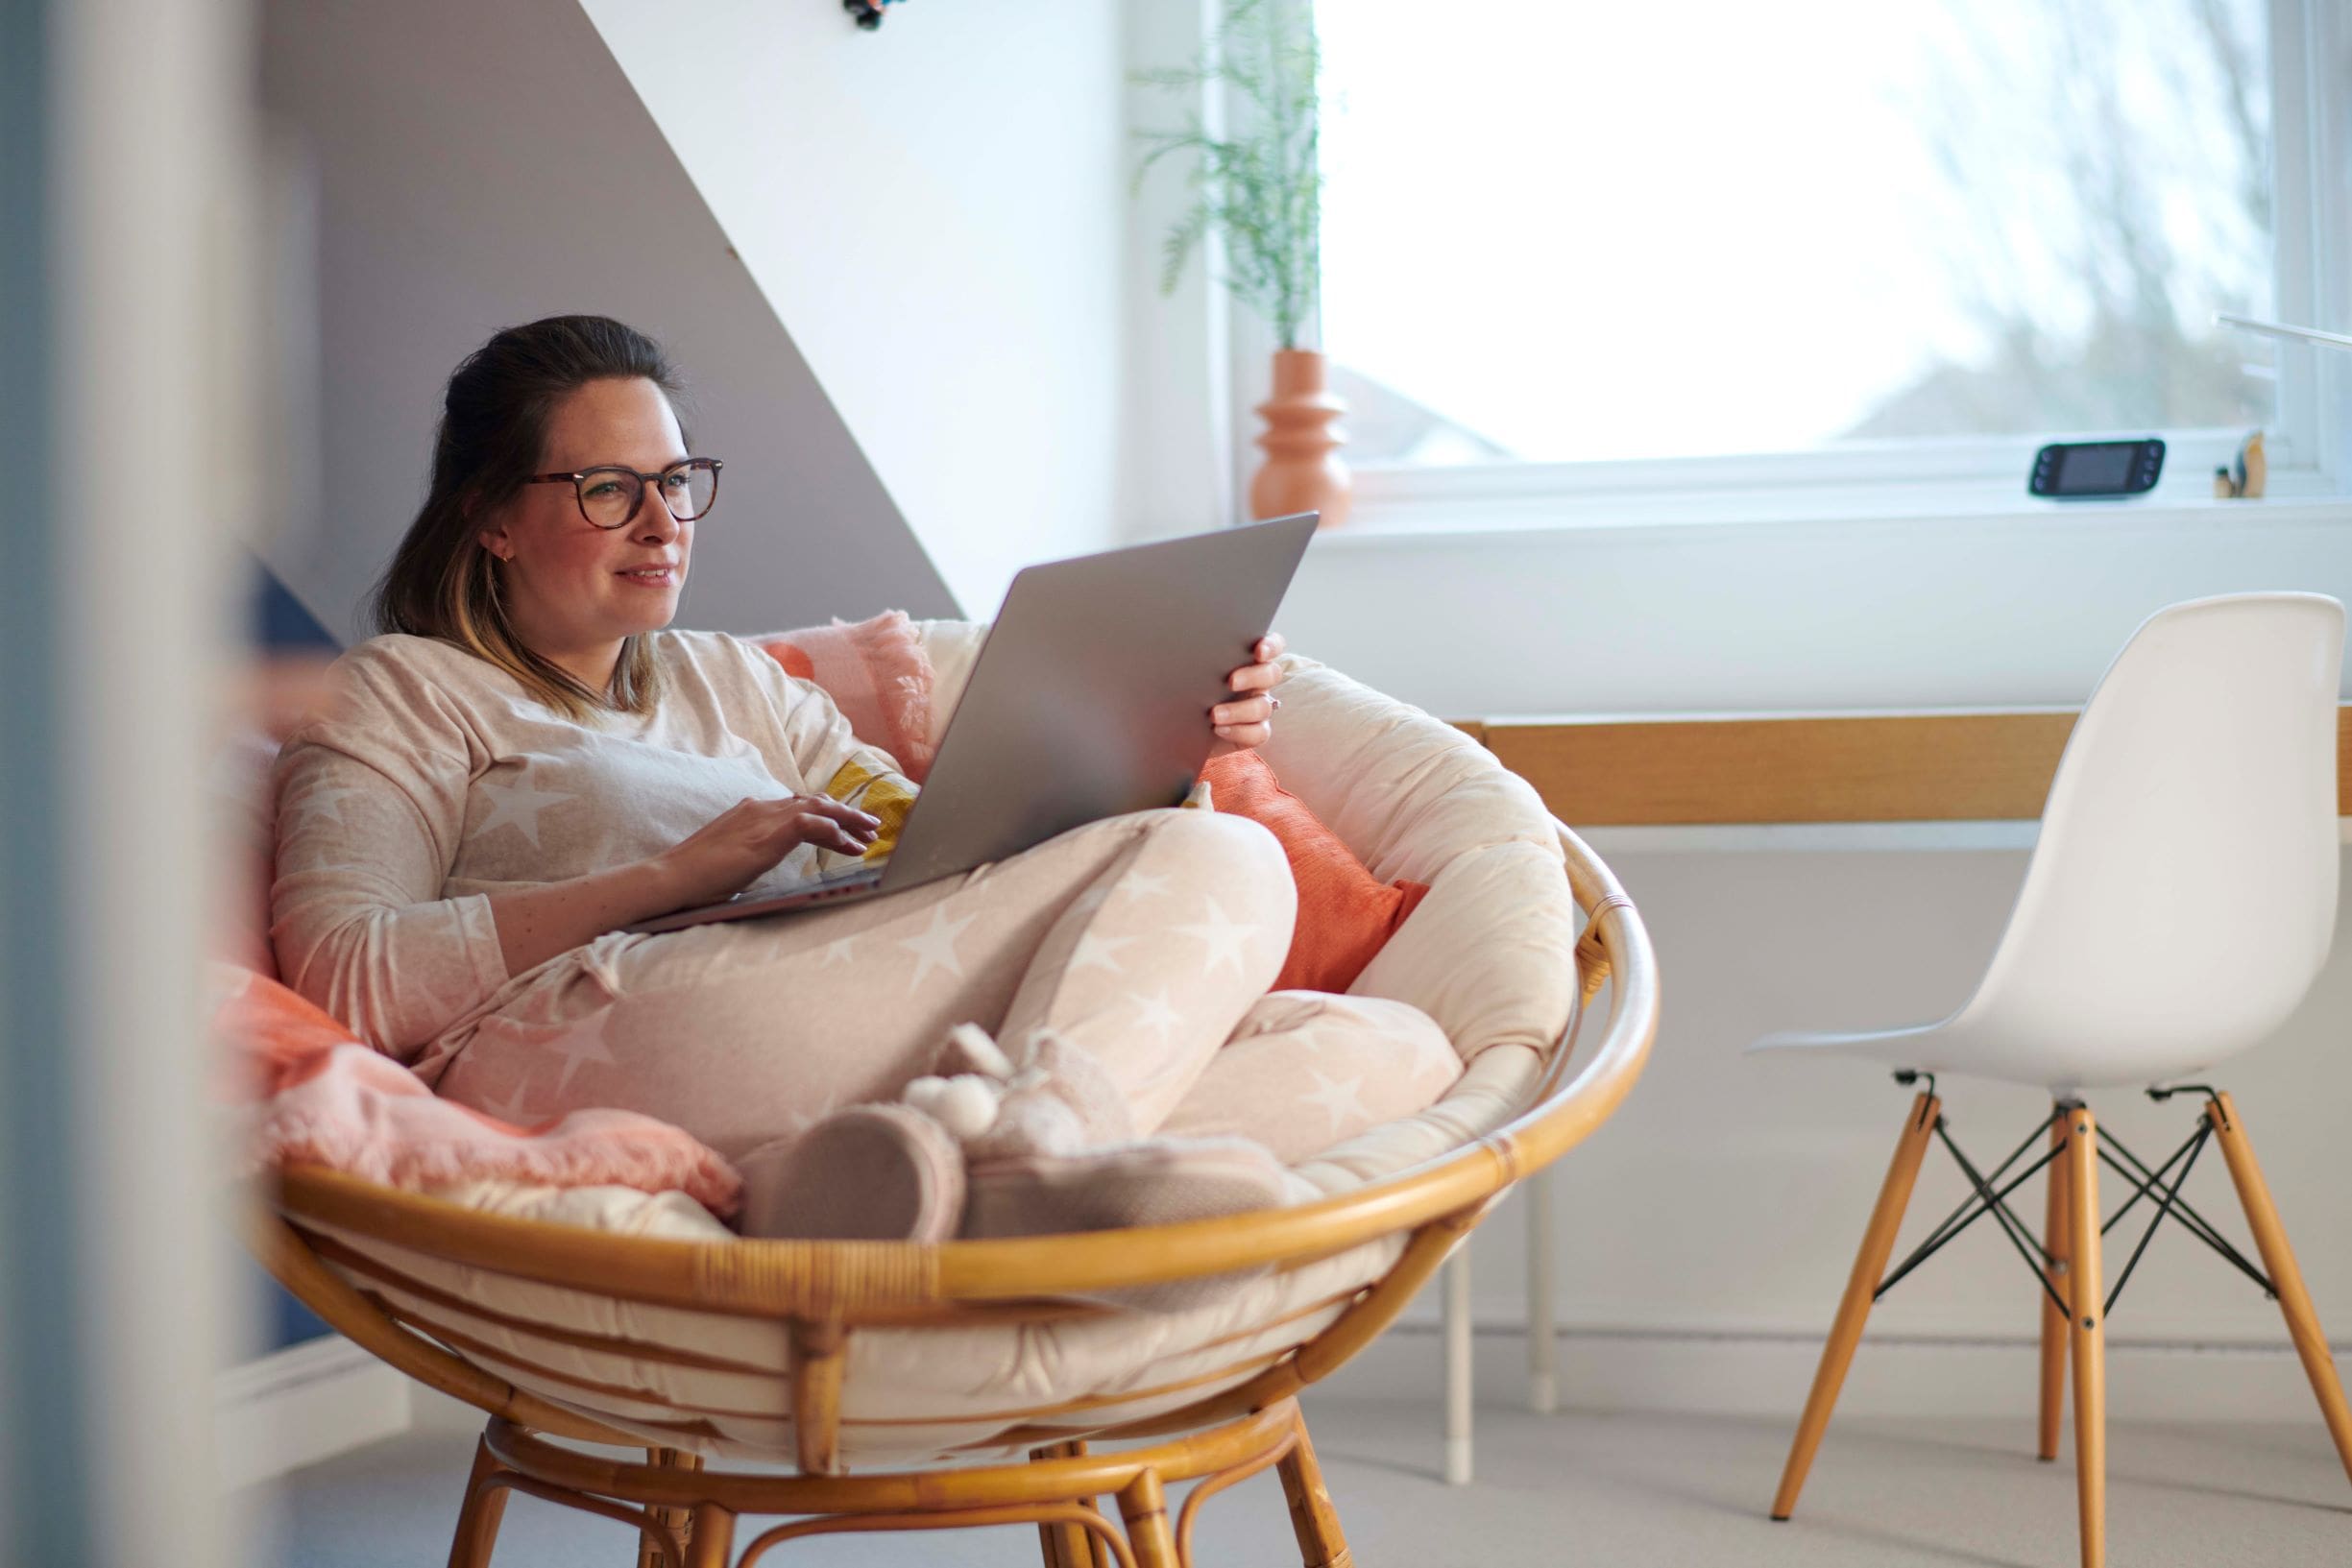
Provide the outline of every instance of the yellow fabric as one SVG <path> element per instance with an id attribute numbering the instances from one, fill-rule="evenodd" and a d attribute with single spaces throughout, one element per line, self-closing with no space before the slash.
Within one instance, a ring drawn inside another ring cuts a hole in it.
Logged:
<path id="1" fill-rule="evenodd" d="M 916 796 L 917 786 L 900 774 L 871 765 L 871 752 L 854 755 L 837 768 L 825 787 L 826 795 L 861 808 L 882 820 L 876 839 L 861 858 L 878 862 L 890 853 Z"/>

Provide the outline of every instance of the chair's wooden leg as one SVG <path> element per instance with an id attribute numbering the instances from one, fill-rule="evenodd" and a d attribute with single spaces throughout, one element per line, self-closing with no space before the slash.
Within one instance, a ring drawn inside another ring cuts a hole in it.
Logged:
<path id="1" fill-rule="evenodd" d="M 1472 1479 L 1473 1365 L 1469 1247 L 1466 1240 L 1444 1264 L 1443 1279 L 1443 1327 L 1444 1386 L 1443 1479 L 1449 1485 L 1467 1485 Z"/>
<path id="2" fill-rule="evenodd" d="M 1940 1109 L 1940 1099 L 1924 1092 L 1916 1097 L 1871 1218 L 1823 1355 L 1773 1504 L 1771 1516 L 1778 1521 L 1789 1518 L 1820 1443 L 1860 1338 L 1878 1284 L 1882 1275 Z"/>
<path id="3" fill-rule="evenodd" d="M 1156 1471 L 1145 1468 L 1116 1495 L 1137 1568 L 1181 1568 L 1171 1522 L 1167 1510 L 1164 1487 Z"/>
<path id="4" fill-rule="evenodd" d="M 449 1558 L 449 1568 L 488 1568 L 508 1494 L 505 1486 L 488 1487 L 484 1484 L 488 1478 L 504 1468 L 492 1455 L 485 1440 L 477 1440 L 476 1454 L 468 1479 L 454 1533 Z"/>
<path id="5" fill-rule="evenodd" d="M 1045 1568 L 1095 1568 L 1100 1542 L 1095 1533 L 1081 1526 L 1045 1522 L 1038 1527 Z M 1038 1460 L 1083 1456 L 1088 1450 L 1082 1439 L 1038 1447 L 1031 1451 L 1031 1458 Z M 1093 1501 L 1080 1499 L 1079 1506 L 1091 1509 L 1097 1508 Z"/>
<path id="6" fill-rule="evenodd" d="M 2224 1092 L 2208 1104 L 2207 1115 L 2215 1128 L 2266 1269 L 2270 1278 L 2294 1348 L 2300 1358 L 2348 1477 L 2352 1477 L 2352 1411 L 2306 1287 L 2260 1168 L 2229 1096 Z"/>
<path id="7" fill-rule="evenodd" d="M 788 1324 L 788 1360 L 798 1466 L 805 1475 L 831 1475 L 837 1469 L 838 1425 L 849 1332 L 838 1320 L 791 1318 Z"/>
<path id="8" fill-rule="evenodd" d="M 2102 1568 L 2104 1557 L 2105 1487 L 2104 1434 L 2104 1294 L 2095 1120 L 2087 1107 L 2072 1107 L 2066 1153 L 2070 1251 L 2070 1353 L 2073 1363 L 2081 1561 L 2083 1568 Z"/>
<path id="9" fill-rule="evenodd" d="M 694 1507 L 687 1551 L 686 1568 L 727 1568 L 731 1560 L 735 1515 L 715 1504 L 705 1503 Z"/>
<path id="10" fill-rule="evenodd" d="M 2039 1406 L 2037 1454 L 2043 1461 L 2052 1461 L 2058 1456 L 2070 1334 L 2067 1314 L 2046 1292 L 2042 1299 Z M 2046 1276 L 2062 1300 L 2069 1291 L 2069 1228 L 2068 1164 L 2063 1151 L 2067 1126 L 2065 1107 L 2056 1107 L 2049 1126 L 2054 1157 L 2047 1168 L 2045 1245 L 2052 1260 Z"/>
<path id="11" fill-rule="evenodd" d="M 697 1471 L 703 1467 L 701 1457 L 689 1451 L 661 1447 L 646 1449 L 648 1462 L 659 1467 Z M 683 1564 L 672 1559 L 653 1535 L 641 1533 L 638 1568 L 683 1568 Z M 683 1507 L 654 1507 L 648 1509 L 655 1519 L 669 1526 L 683 1543 L 691 1541 L 691 1510 Z"/>
<path id="12" fill-rule="evenodd" d="M 1352 1559 L 1301 1414 L 1297 1421 L 1297 1442 L 1278 1466 L 1304 1568 L 1351 1568 Z"/>
<path id="13" fill-rule="evenodd" d="M 1535 1171 L 1522 1185 L 1527 1200 L 1528 1238 L 1526 1250 L 1529 1387 L 1529 1408 L 1537 1413 L 1553 1414 L 1558 1408 L 1555 1287 L 1556 1270 L 1553 1241 L 1552 1166 Z"/>

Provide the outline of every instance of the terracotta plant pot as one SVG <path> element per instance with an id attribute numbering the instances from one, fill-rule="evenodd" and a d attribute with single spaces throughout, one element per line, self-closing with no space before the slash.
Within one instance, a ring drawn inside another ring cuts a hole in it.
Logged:
<path id="1" fill-rule="evenodd" d="M 1351 499 L 1349 473 L 1336 452 L 1346 437 L 1335 424 L 1346 404 L 1326 390 L 1326 356 L 1319 350 L 1278 350 L 1273 355 L 1273 396 L 1256 408 L 1268 426 L 1257 442 L 1269 455 L 1251 481 L 1249 496 L 1251 519 L 1261 519 L 1313 510 L 1320 514 L 1320 528 L 1337 527 L 1346 520 Z"/>

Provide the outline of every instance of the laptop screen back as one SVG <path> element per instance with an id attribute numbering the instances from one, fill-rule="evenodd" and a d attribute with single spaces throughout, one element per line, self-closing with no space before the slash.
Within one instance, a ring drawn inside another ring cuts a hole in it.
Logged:
<path id="1" fill-rule="evenodd" d="M 1031 567 L 1015 576 L 883 880 L 885 888 L 903 887 L 1004 858 L 1091 820 L 1181 802 L 1213 742 L 1208 710 L 1230 696 L 1225 681 L 1270 626 L 1314 529 L 1309 514 Z"/>

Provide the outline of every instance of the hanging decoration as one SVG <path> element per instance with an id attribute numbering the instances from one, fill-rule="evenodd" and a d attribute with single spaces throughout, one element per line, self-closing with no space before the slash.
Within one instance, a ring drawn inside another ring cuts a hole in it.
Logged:
<path id="1" fill-rule="evenodd" d="M 879 29 L 884 19 L 884 6 L 900 2 L 897 0 L 842 0 L 843 9 L 850 13 L 857 26 L 862 30 L 871 31 Z"/>

